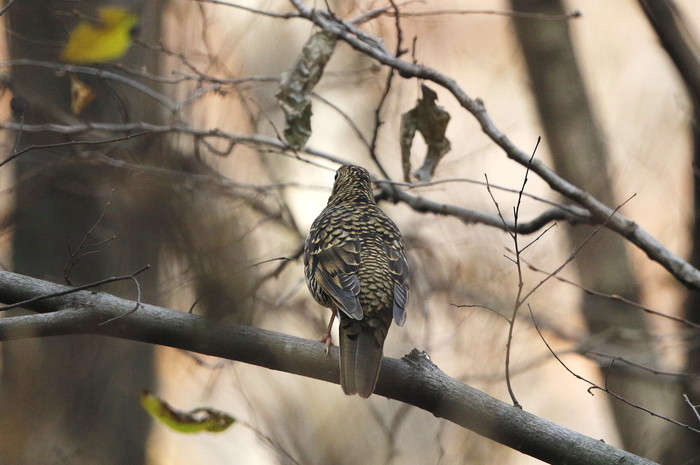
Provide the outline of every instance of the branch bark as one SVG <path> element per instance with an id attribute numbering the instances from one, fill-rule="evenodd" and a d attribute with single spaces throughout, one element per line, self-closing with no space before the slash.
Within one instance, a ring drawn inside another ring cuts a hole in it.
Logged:
<path id="1" fill-rule="evenodd" d="M 35 314 L 0 319 L 0 340 L 5 341 L 30 338 L 77 334 L 95 334 L 162 345 L 243 362 L 334 383 L 339 381 L 337 348 L 332 348 L 329 356 L 325 356 L 322 343 L 253 327 L 212 321 L 200 316 L 149 305 L 140 306 L 135 312 L 136 302 L 97 292 L 80 291 L 75 293 L 40 300 L 28 305 Z M 521 410 L 450 378 L 433 364 L 427 355 L 415 350 L 401 359 L 384 358 L 376 393 L 423 409 L 518 451 L 552 464 L 611 465 L 625 464 L 650 465 L 654 463 Z M 66 291 L 68 287 L 0 270 L 0 301 L 11 304 Z"/>

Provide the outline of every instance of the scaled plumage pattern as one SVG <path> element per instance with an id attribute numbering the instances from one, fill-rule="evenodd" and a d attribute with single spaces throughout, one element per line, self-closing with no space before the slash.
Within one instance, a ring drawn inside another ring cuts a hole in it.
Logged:
<path id="1" fill-rule="evenodd" d="M 340 322 L 340 381 L 344 392 L 349 395 L 357 393 L 365 399 L 373 393 L 380 369 L 384 343 L 392 319 L 401 327 L 405 322 L 409 291 L 409 269 L 400 232 L 395 224 L 377 205 L 372 192 L 369 173 L 359 166 L 343 165 L 336 173 L 334 186 L 326 207 L 313 223 L 306 241 L 304 251 L 305 274 L 308 287 L 316 301 L 336 313 Z"/>

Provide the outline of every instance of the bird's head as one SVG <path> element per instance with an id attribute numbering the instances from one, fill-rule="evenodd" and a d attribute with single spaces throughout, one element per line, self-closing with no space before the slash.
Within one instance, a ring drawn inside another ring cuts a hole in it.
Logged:
<path id="1" fill-rule="evenodd" d="M 371 183 L 369 174 L 367 170 L 361 167 L 354 165 L 343 165 L 336 172 L 334 185 L 328 204 L 337 204 L 345 202 L 375 203 L 374 195 L 372 191 Z"/>

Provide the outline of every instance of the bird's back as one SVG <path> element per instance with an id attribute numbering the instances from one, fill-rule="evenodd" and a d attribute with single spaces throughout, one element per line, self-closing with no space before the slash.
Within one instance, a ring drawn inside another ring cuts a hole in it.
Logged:
<path id="1" fill-rule="evenodd" d="M 408 297 L 408 265 L 405 258 L 400 232 L 394 223 L 374 202 L 367 172 L 358 167 L 344 166 L 339 169 L 333 192 L 327 206 L 312 225 L 305 246 L 305 272 L 308 285 L 314 298 L 321 304 L 337 312 L 340 319 L 341 383 L 345 393 L 368 397 L 374 390 L 381 362 L 383 346 L 392 318 L 403 325 Z"/>

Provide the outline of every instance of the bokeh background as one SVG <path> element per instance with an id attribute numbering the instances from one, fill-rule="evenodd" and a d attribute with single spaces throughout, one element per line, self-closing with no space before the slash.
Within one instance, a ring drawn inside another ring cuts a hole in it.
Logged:
<path id="1" fill-rule="evenodd" d="M 367 148 L 377 126 L 376 112 L 386 85 L 387 68 L 339 42 L 313 96 L 312 135 L 304 152 L 280 149 L 285 120 L 276 99 L 280 76 L 291 66 L 316 27 L 304 19 L 282 17 L 294 8 L 285 1 L 214 2 L 183 0 L 123 3 L 140 17 L 139 37 L 121 59 L 91 66 L 123 75 L 166 97 L 160 103 L 131 84 L 84 72 L 73 73 L 57 60 L 72 27 L 94 13 L 101 3 L 36 0 L 12 3 L 3 15 L 4 38 L 3 149 L 7 155 L 30 145 L 42 145 L 0 168 L 3 219 L 2 264 L 6 269 L 63 283 L 70 258 L 80 258 L 67 276 L 77 285 L 151 266 L 140 278 L 144 301 L 314 339 L 321 338 L 329 314 L 308 295 L 298 253 L 310 225 L 327 201 L 338 159 L 363 166 L 382 177 Z M 163 464 L 540 463 L 427 413 L 375 395 L 368 400 L 344 396 L 338 386 L 172 349 L 89 337 L 4 342 L 0 347 L 0 463 Z M 404 57 L 452 77 L 470 97 L 482 99 L 493 121 L 516 145 L 529 153 L 543 136 L 535 156 L 550 166 L 562 167 L 562 159 L 591 160 L 585 141 L 599 140 L 605 166 L 580 170 L 574 183 L 595 193 L 605 183 L 607 204 L 633 220 L 678 256 L 690 256 L 693 217 L 693 103 L 637 1 L 572 0 L 561 3 L 563 13 L 581 12 L 580 17 L 531 19 L 508 14 L 514 7 L 537 8 L 536 2 L 429 0 L 400 3 Z M 601 230 L 558 275 L 571 282 L 549 279 L 527 301 L 545 338 L 571 370 L 660 414 L 684 422 L 683 383 L 697 378 L 661 375 L 590 355 L 592 350 L 671 373 L 685 372 L 695 330 L 600 296 L 595 301 L 579 286 L 628 297 L 655 311 L 681 318 L 687 290 L 637 248 Z M 380 203 L 403 231 L 412 273 L 407 325 L 390 331 L 384 355 L 398 358 L 415 347 L 426 351 L 446 374 L 508 402 L 504 366 L 509 323 L 518 294 L 518 270 L 512 260 L 513 238 L 493 227 L 415 211 L 404 203 Z M 549 352 L 524 306 L 516 322 L 511 348 L 511 382 L 525 410 L 618 447 L 661 461 L 690 442 L 679 427 L 626 406 L 571 375 Z M 433 175 L 434 185 L 400 187 L 431 200 L 497 215 L 497 208 L 484 183 L 486 175 L 503 216 L 512 218 L 526 171 L 504 154 L 446 90 L 427 82 L 451 118 L 446 134 L 452 147 Z M 550 41 L 561 40 L 552 24 L 569 36 L 587 100 L 567 112 L 591 112 L 597 134 L 568 120 L 547 128 L 537 97 L 533 66 L 546 74 L 555 66 L 546 60 L 525 62 L 522 50 L 533 27 L 552 34 Z M 239 421 L 224 433 L 183 435 L 151 422 L 137 404 L 141 388 L 148 388 L 182 410 L 206 405 L 229 412 Z M 420 81 L 395 76 L 381 108 L 375 154 L 394 182 L 402 180 L 399 134 L 401 116 L 420 98 Z M 521 257 L 545 274 L 522 265 L 523 290 L 529 291 L 563 263 L 593 230 L 560 222 L 530 245 Z M 568 203 L 531 172 L 519 208 L 520 220 L 531 219 L 551 206 L 540 199 Z M 396 47 L 395 18 L 389 13 L 361 24 L 362 30 L 382 39 L 389 51 Z M 77 74 L 96 95 L 79 116 L 70 111 L 70 75 Z M 338 16 L 349 19 L 389 4 L 377 1 L 328 2 Z M 692 0 L 676 1 L 692 35 L 698 35 L 700 15 Z M 580 152 L 550 143 L 556 130 L 583 140 Z M 587 316 L 612 303 L 617 317 L 592 326 Z M 411 161 L 415 170 L 422 163 L 426 145 L 416 136 Z M 127 282 L 105 290 L 134 298 L 134 287 Z M 131 139 L 89 145 L 75 141 L 108 141 L 130 132 L 145 133 Z M 12 98 L 21 98 L 21 112 L 10 112 Z M 78 246 L 94 224 L 98 224 L 82 249 Z M 540 233 L 520 237 L 521 248 Z"/>

